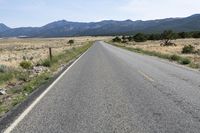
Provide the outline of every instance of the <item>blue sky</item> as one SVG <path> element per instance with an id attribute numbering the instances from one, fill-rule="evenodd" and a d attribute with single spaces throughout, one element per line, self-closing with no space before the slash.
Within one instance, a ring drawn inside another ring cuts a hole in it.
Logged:
<path id="1" fill-rule="evenodd" d="M 0 0 L 0 23 L 3 23 L 11 27 L 32 26 L 41 26 L 53 21 L 65 19 L 66 20 L 73 21 L 86 22 L 90 22 L 113 19 L 114 20 L 124 20 L 128 19 L 135 20 L 144 20 L 164 18 L 173 17 L 183 17 L 198 13 L 200 13 L 200 0 Z"/>

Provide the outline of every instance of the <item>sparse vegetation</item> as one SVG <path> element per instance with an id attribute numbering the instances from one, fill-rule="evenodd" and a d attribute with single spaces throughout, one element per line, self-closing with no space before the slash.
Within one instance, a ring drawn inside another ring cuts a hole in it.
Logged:
<path id="1" fill-rule="evenodd" d="M 49 57 L 49 47 L 53 48 L 52 49 L 52 54 L 53 56 L 62 52 L 72 47 L 68 44 L 69 39 L 70 40 L 76 40 L 73 45 L 73 47 L 80 47 L 83 43 L 96 40 L 105 40 L 113 38 L 111 37 L 72 37 L 68 38 L 45 38 L 17 39 L 12 38 L 8 39 L 1 39 L 0 42 L 0 64 L 10 67 L 18 68 L 21 61 L 27 60 L 31 61 L 34 64 Z"/>
<path id="2" fill-rule="evenodd" d="M 200 38 L 200 32 L 193 32 L 192 37 L 195 38 Z"/>
<path id="3" fill-rule="evenodd" d="M 144 49 L 143 48 L 144 43 L 139 44 L 141 43 L 136 44 L 138 43 L 133 43 L 133 44 L 132 46 L 129 42 L 129 45 L 125 45 L 118 43 L 114 43 L 115 46 L 121 47 L 130 51 L 132 51 L 145 54 L 152 56 L 156 56 L 161 58 L 171 60 L 169 61 L 174 61 L 180 64 L 184 65 L 188 65 L 189 67 L 196 68 L 200 68 L 200 63 L 196 62 L 196 63 L 194 62 L 189 58 L 181 55 L 177 53 L 177 54 L 164 53 L 157 48 L 156 48 L 153 50 L 148 49 L 152 47 L 152 45 L 148 46 L 148 42 L 145 43 L 147 47 L 148 48 Z M 198 52 L 194 52 L 194 48 L 191 48 L 191 46 L 189 46 L 189 51 L 193 54 L 197 53 Z M 164 48 L 159 45 L 159 43 L 158 41 L 156 47 L 157 47 Z M 165 49 L 169 49 L 167 46 Z M 188 47 L 187 50 L 188 52 Z M 152 41 L 151 43 L 153 43 Z"/>
<path id="4" fill-rule="evenodd" d="M 175 54 L 174 54 L 170 56 L 170 60 L 174 61 L 178 61 L 182 58 L 181 57 Z"/>
<path id="5" fill-rule="evenodd" d="M 122 36 L 122 43 L 127 43 L 128 41 L 127 37 L 126 36 Z"/>
<path id="6" fill-rule="evenodd" d="M 31 69 L 32 67 L 32 63 L 29 61 L 24 60 L 24 61 L 21 62 L 20 65 L 23 69 Z"/>
<path id="7" fill-rule="evenodd" d="M 24 69 L 14 68 L 9 68 L 5 65 L 0 65 L 0 86 L 4 86 L 7 87 L 8 85 L 8 90 L 7 95 L 0 97 L 0 117 L 6 112 L 8 111 L 14 106 L 20 103 L 27 98 L 30 93 L 31 93 L 42 84 L 46 83 L 47 82 L 57 73 L 58 73 L 58 69 L 60 72 L 61 65 L 63 69 L 63 65 L 67 63 L 71 60 L 76 58 L 82 53 L 88 49 L 92 44 L 91 42 L 87 41 L 87 43 L 85 42 L 78 46 L 76 46 L 70 49 L 64 49 L 62 52 L 54 54 L 52 61 L 49 61 L 48 57 L 45 59 L 41 58 L 41 60 L 37 62 L 33 63 L 32 62 L 28 56 L 26 56 L 26 59 L 20 62 L 18 66 L 22 67 Z M 47 67 L 48 71 L 42 71 L 42 73 L 38 73 L 34 74 L 34 67 L 38 66 L 37 67 L 43 66 Z"/>
<path id="8" fill-rule="evenodd" d="M 8 67 L 5 65 L 0 65 L 0 73 L 4 73 L 8 71 Z"/>
<path id="9" fill-rule="evenodd" d="M 189 64 L 189 67 L 196 69 L 200 68 L 200 63 L 196 63 L 192 62 Z"/>
<path id="10" fill-rule="evenodd" d="M 144 53 L 150 55 L 156 56 L 180 63 L 180 64 L 187 65 L 190 67 L 195 68 L 200 68 L 200 40 L 196 38 L 200 38 L 200 33 L 199 31 L 191 32 L 180 32 L 176 33 L 171 30 L 166 30 L 161 33 L 155 33 L 149 34 L 139 33 L 127 36 L 117 37 L 114 38 L 112 42 L 114 42 L 116 45 L 125 47 L 126 49 L 133 50 L 137 52 Z M 124 41 L 125 39 L 126 43 L 120 44 L 125 41 Z"/>
<path id="11" fill-rule="evenodd" d="M 29 81 L 29 73 L 27 72 L 18 72 L 16 75 L 17 80 L 20 81 L 26 82 Z"/>
<path id="12" fill-rule="evenodd" d="M 191 60 L 187 58 L 176 55 L 163 54 L 163 53 L 152 51 L 144 50 L 137 48 L 125 48 L 131 51 L 133 51 L 145 54 L 152 56 L 156 56 L 161 58 L 170 60 L 175 61 L 176 61 L 181 64 L 186 65 L 191 63 Z"/>
<path id="13" fill-rule="evenodd" d="M 187 58 L 180 58 L 182 59 L 178 62 L 181 64 L 186 65 L 191 63 L 191 60 Z"/>
<path id="14" fill-rule="evenodd" d="M 51 67 L 51 63 L 50 59 L 44 59 L 46 60 L 42 61 L 41 65 L 45 67 Z"/>
<path id="15" fill-rule="evenodd" d="M 123 40 L 121 38 L 117 36 L 118 37 L 116 37 L 111 41 L 116 42 L 121 42 Z"/>
<path id="16" fill-rule="evenodd" d="M 12 79 L 13 79 L 14 76 L 12 71 L 8 72 L 0 73 L 0 84 L 2 84 Z"/>
<path id="17" fill-rule="evenodd" d="M 182 50 L 182 53 L 185 54 L 189 54 L 194 53 L 195 47 L 191 45 L 186 45 L 188 46 L 184 46 Z"/>

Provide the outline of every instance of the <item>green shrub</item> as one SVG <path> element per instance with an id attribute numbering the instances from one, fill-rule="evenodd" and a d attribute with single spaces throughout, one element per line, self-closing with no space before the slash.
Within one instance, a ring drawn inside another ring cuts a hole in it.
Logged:
<path id="1" fill-rule="evenodd" d="M 41 65 L 45 67 L 51 67 L 51 61 L 48 59 L 47 59 L 43 61 Z"/>
<path id="2" fill-rule="evenodd" d="M 200 68 L 200 64 L 198 63 L 190 63 L 190 65 L 188 65 L 192 68 L 196 68 L 194 69 Z"/>
<path id="3" fill-rule="evenodd" d="M 118 37 L 116 37 L 113 39 L 111 40 L 114 42 L 121 42 L 122 41 L 120 37 L 116 36 Z"/>
<path id="4" fill-rule="evenodd" d="M 182 58 L 180 56 L 173 54 L 175 55 L 171 55 L 170 58 L 170 60 L 174 61 L 178 61 Z"/>
<path id="5" fill-rule="evenodd" d="M 0 72 L 3 73 L 7 72 L 8 71 L 8 67 L 4 65 L 0 65 Z"/>
<path id="6" fill-rule="evenodd" d="M 200 38 L 200 32 L 194 32 L 192 35 L 193 38 Z"/>
<path id="7" fill-rule="evenodd" d="M 184 46 L 182 50 L 182 53 L 186 54 L 193 53 L 194 53 L 195 47 L 191 45 L 186 45 L 188 46 Z"/>
<path id="8" fill-rule="evenodd" d="M 28 84 L 23 87 L 23 91 L 26 92 L 31 92 L 34 88 L 32 84 L 30 83 Z"/>
<path id="9" fill-rule="evenodd" d="M 161 35 L 159 34 L 155 34 L 157 33 L 153 34 L 147 35 L 148 36 L 148 40 L 161 40 Z"/>
<path id="10" fill-rule="evenodd" d="M 139 33 L 134 36 L 134 41 L 137 42 L 143 42 L 147 41 L 147 37 L 142 33 Z"/>
<path id="11" fill-rule="evenodd" d="M 12 102 L 12 106 L 14 106 L 18 104 L 24 100 L 25 100 L 26 96 L 24 95 L 18 95 L 18 96 L 14 98 Z"/>
<path id="12" fill-rule="evenodd" d="M 24 69 L 28 69 L 32 68 L 32 63 L 29 61 L 22 61 L 20 64 L 20 66 Z"/>
<path id="13" fill-rule="evenodd" d="M 185 65 L 192 63 L 191 62 L 191 60 L 187 58 L 182 58 L 179 63 Z"/>
<path id="14" fill-rule="evenodd" d="M 29 74 L 26 72 L 22 72 L 24 73 L 18 73 L 16 78 L 19 80 L 23 81 L 27 82 L 25 81 L 29 81 Z"/>
<path id="15" fill-rule="evenodd" d="M 122 43 L 127 43 L 127 41 L 125 40 L 123 40 Z"/>
<path id="16" fill-rule="evenodd" d="M 0 84 L 5 82 L 11 80 L 14 76 L 12 72 L 7 72 L 5 73 L 0 73 Z"/>

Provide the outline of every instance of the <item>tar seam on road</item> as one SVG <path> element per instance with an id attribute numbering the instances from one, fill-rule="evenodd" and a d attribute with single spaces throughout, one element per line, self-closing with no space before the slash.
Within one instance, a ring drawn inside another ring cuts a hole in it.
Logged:
<path id="1" fill-rule="evenodd" d="M 84 56 L 88 51 L 90 48 L 83 54 L 70 66 L 54 81 L 39 97 L 23 112 L 8 128 L 4 131 L 4 133 L 8 133 L 12 132 L 12 131 L 25 117 L 37 104 L 52 88 L 68 71 Z"/>
<path id="2" fill-rule="evenodd" d="M 138 72 L 146 79 L 150 81 L 150 82 L 154 82 L 154 80 L 149 76 L 143 72 L 139 70 Z"/>

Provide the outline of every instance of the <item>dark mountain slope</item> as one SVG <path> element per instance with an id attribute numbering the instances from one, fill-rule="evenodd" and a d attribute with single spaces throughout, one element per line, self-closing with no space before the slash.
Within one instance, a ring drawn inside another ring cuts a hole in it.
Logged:
<path id="1" fill-rule="evenodd" d="M 50 23 L 44 26 L 40 27 L 33 27 L 13 28 L 13 29 L 3 26 L 0 25 L 0 37 L 16 37 L 20 36 L 35 37 L 54 37 L 75 36 L 85 36 L 89 35 L 93 36 L 98 35 L 114 35 L 129 34 L 133 34 L 139 32 L 152 33 L 159 32 L 170 29 L 178 32 L 183 31 L 200 31 L 200 14 L 196 14 L 185 18 L 170 18 L 157 20 L 143 21 L 140 20 L 136 21 L 127 20 L 125 21 L 121 21 L 107 20 L 99 22 L 84 23 L 80 22 L 71 22 L 63 20 Z"/>
<path id="2" fill-rule="evenodd" d="M 0 23 L 0 32 L 3 32 L 10 29 L 9 27 L 8 27 L 4 24 Z"/>

